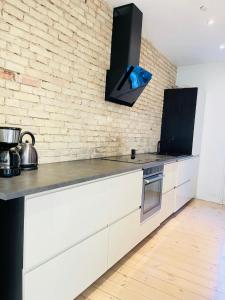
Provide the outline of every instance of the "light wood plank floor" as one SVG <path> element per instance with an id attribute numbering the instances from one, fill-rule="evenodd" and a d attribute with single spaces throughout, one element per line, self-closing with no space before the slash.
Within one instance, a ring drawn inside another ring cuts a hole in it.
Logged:
<path id="1" fill-rule="evenodd" d="M 75 300 L 170 300 L 174 299 L 191 300 L 202 300 L 206 299 L 215 300 L 225 300 L 225 207 L 220 205 L 198 200 L 194 200 L 178 214 L 166 223 L 158 230 L 139 245 L 117 264 L 97 281 L 80 296 Z"/>

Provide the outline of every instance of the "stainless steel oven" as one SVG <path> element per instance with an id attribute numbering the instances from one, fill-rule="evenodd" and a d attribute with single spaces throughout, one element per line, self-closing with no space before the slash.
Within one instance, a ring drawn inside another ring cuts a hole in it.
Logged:
<path id="1" fill-rule="evenodd" d="M 152 167 L 143 170 L 144 175 L 143 180 L 143 192 L 141 208 L 141 222 L 145 221 L 148 218 L 161 209 L 162 190 L 163 176 L 163 165 L 159 165 Z"/>

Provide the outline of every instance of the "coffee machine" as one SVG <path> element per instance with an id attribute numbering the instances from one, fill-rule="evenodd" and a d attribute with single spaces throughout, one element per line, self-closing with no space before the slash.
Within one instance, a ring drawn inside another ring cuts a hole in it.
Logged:
<path id="1" fill-rule="evenodd" d="M 0 127 L 0 177 L 9 177 L 16 176 L 20 175 L 21 171 L 20 166 L 20 157 L 18 152 L 16 148 L 19 142 L 21 130 L 20 128 L 8 127 Z"/>

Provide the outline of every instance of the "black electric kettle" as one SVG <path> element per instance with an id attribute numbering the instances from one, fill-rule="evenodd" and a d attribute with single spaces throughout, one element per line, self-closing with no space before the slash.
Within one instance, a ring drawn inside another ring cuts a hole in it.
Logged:
<path id="1" fill-rule="evenodd" d="M 30 132 L 28 131 L 24 131 L 26 132 L 21 133 L 20 138 L 19 147 L 18 145 L 21 162 L 21 169 L 24 170 L 34 170 L 38 168 L 38 155 L 36 150 L 34 146 L 35 144 L 35 139 L 34 135 Z M 33 143 L 29 143 L 28 139 L 27 141 L 26 139 L 24 143 L 23 141 L 23 137 L 28 134 L 31 138 Z"/>

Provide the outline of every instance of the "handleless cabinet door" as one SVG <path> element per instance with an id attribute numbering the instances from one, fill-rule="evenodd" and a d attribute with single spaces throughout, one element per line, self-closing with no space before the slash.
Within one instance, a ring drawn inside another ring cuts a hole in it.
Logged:
<path id="1" fill-rule="evenodd" d="M 140 223 L 139 228 L 139 241 L 141 241 L 150 234 L 160 225 L 161 221 L 161 215 L 160 211 L 158 212 L 157 212 L 149 218 L 144 221 L 145 222 Z"/>
<path id="2" fill-rule="evenodd" d="M 189 181 L 181 185 L 175 189 L 175 211 L 179 210 L 182 207 L 190 200 L 192 199 L 192 183 L 193 182 Z"/>
<path id="3" fill-rule="evenodd" d="M 139 208 L 141 204 L 142 199 L 143 181 L 143 171 L 137 171 L 139 172 L 132 173 L 122 178 L 115 178 L 116 184 L 114 187 L 112 184 L 109 186 L 110 200 L 108 203 L 109 207 L 109 224 L 110 224 L 129 214 L 131 212 Z"/>
<path id="4" fill-rule="evenodd" d="M 197 187 L 198 172 L 199 162 L 199 157 L 195 157 L 194 159 L 193 157 L 192 170 L 192 176 L 191 181 L 192 187 L 191 198 L 192 198 L 196 197 Z"/>
<path id="5" fill-rule="evenodd" d="M 178 186 L 192 179 L 193 175 L 193 158 L 189 158 L 178 162 L 178 173 L 176 186 Z"/>
<path id="6" fill-rule="evenodd" d="M 78 296 L 83 291 L 96 280 L 106 271 L 107 267 L 108 234 L 108 229 L 105 229 L 88 239 L 58 256 L 34 270 L 24 275 L 24 300 L 71 300 Z"/>
<path id="7" fill-rule="evenodd" d="M 168 218 L 169 216 L 173 214 L 175 207 L 175 191 L 174 189 L 162 195 L 162 199 L 161 216 L 161 222 L 162 222 Z"/>
<path id="8" fill-rule="evenodd" d="M 25 209 L 25 213 L 24 262 L 24 268 L 26 271 L 34 268 L 64 251 L 103 228 L 107 226 L 108 218 L 108 214 L 107 199 L 105 191 L 105 181 L 103 181 L 63 190 L 29 199 L 26 199 Z"/>
<path id="9" fill-rule="evenodd" d="M 137 245 L 139 241 L 138 239 L 138 235 L 140 224 L 140 209 L 137 210 L 119 221 L 113 224 L 109 227 L 109 247 L 108 264 L 108 268 L 112 267 L 112 266 L 131 250 L 133 247 Z"/>
<path id="10" fill-rule="evenodd" d="M 178 163 L 176 162 L 168 164 L 167 163 L 164 167 L 164 171 L 163 188 L 163 193 L 170 191 L 175 188 L 177 181 L 178 167 Z"/>

